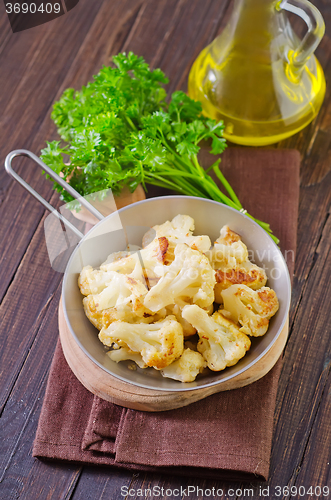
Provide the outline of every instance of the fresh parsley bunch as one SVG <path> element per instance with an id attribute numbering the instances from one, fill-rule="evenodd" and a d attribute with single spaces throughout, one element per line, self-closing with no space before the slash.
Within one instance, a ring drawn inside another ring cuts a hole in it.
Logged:
<path id="1" fill-rule="evenodd" d="M 82 196 L 111 188 L 114 194 L 119 194 L 125 185 L 133 192 L 140 182 L 146 191 L 146 183 L 175 190 L 181 194 L 209 198 L 226 204 L 238 210 L 242 210 L 242 205 L 219 169 L 220 158 L 206 172 L 199 163 L 198 156 L 201 140 L 211 140 L 211 154 L 218 155 L 224 151 L 226 143 L 222 135 L 224 126 L 222 121 L 217 122 L 202 115 L 201 103 L 191 99 L 182 91 L 174 91 L 168 104 L 163 86 L 168 80 L 160 69 L 151 70 L 143 58 L 131 53 L 113 56 L 114 67 L 104 66 L 91 82 L 78 91 L 67 89 L 53 108 L 52 116 L 64 145 L 59 141 L 48 142 L 46 148 L 41 151 L 41 159 L 57 173 L 63 175 Z M 227 191 L 228 196 L 223 193 L 208 173 L 212 169 Z M 63 200 L 68 203 L 73 198 L 56 183 L 55 187 Z M 268 224 L 256 221 L 275 239 Z"/>

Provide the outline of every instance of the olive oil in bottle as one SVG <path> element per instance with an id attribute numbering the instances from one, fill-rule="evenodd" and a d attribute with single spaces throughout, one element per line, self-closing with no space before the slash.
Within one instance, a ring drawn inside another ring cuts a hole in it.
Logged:
<path id="1" fill-rule="evenodd" d="M 273 0 L 235 0 L 232 16 L 228 24 L 220 36 L 201 52 L 192 67 L 189 77 L 188 91 L 191 98 L 201 101 L 204 114 L 218 120 L 223 119 L 225 124 L 224 136 L 230 141 L 235 143 L 254 146 L 271 144 L 290 136 L 302 129 L 317 115 L 325 95 L 325 80 L 322 68 L 313 53 L 324 33 L 324 22 L 318 10 L 307 1 L 298 0 L 292 5 L 290 1 L 277 2 Z M 285 8 L 304 18 L 309 25 L 308 33 L 301 42 L 294 33 L 286 16 Z M 302 7 L 297 6 L 302 2 Z"/>

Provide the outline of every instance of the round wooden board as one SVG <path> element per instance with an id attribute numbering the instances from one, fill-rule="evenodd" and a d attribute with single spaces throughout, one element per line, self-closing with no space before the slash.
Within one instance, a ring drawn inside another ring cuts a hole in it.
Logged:
<path id="1" fill-rule="evenodd" d="M 247 385 L 261 378 L 269 372 L 279 358 L 284 348 L 288 334 L 288 321 L 285 325 L 278 338 L 266 355 L 257 362 L 254 366 L 230 380 L 226 381 L 214 386 L 183 392 L 168 392 L 145 389 L 125 382 L 111 375 L 93 362 L 82 350 L 72 335 L 66 323 L 63 311 L 62 300 L 60 300 L 59 309 L 59 332 L 63 351 L 69 366 L 78 379 L 89 391 L 103 399 L 124 407 L 145 411 L 163 411 L 183 407 L 218 392 L 239 388 Z"/>

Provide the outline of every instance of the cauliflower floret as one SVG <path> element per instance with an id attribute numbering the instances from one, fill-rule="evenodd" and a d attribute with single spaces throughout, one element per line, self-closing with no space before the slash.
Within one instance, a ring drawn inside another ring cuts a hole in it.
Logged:
<path id="1" fill-rule="evenodd" d="M 95 297 L 91 295 L 83 299 L 84 310 L 87 317 L 94 326 L 100 331 L 103 327 L 108 327 L 113 321 L 125 321 L 129 323 L 135 323 L 139 322 L 146 323 L 150 323 L 164 319 L 167 313 L 165 308 L 155 314 L 149 313 L 145 310 L 143 310 L 143 315 L 140 314 L 143 307 L 141 303 L 137 310 L 138 301 L 133 304 L 132 302 L 127 303 L 123 303 L 115 307 L 99 310 L 97 308 L 98 303 L 95 302 Z M 136 306 L 136 311 L 134 308 L 134 304 Z"/>
<path id="2" fill-rule="evenodd" d="M 215 271 L 216 282 L 215 289 L 215 302 L 221 304 L 223 301 L 221 293 L 223 290 L 234 284 L 244 284 L 255 290 L 260 288 L 266 284 L 267 278 L 265 271 L 248 260 L 248 251 L 246 246 L 241 240 L 238 234 L 230 230 L 228 226 L 224 226 L 221 230 L 220 236 L 215 242 L 214 246 L 208 255 L 212 266 Z"/>
<path id="3" fill-rule="evenodd" d="M 118 363 L 118 362 L 127 360 L 131 360 L 135 362 L 140 368 L 147 368 L 147 365 L 143 360 L 140 354 L 136 352 L 132 351 L 127 347 L 123 346 L 115 350 L 109 351 L 107 354 L 112 360 Z"/>
<path id="4" fill-rule="evenodd" d="M 106 327 L 112 322 L 120 320 L 134 322 L 133 319 L 137 317 L 132 310 L 131 304 L 124 304 L 119 307 L 114 307 L 105 309 L 101 311 L 97 309 L 98 304 L 95 300 L 94 295 L 90 295 L 83 299 L 83 304 L 85 313 L 90 322 L 100 331 L 104 326 Z"/>
<path id="5" fill-rule="evenodd" d="M 216 279 L 215 292 L 215 302 L 219 304 L 223 303 L 221 292 L 227 288 L 234 284 L 243 284 L 254 290 L 259 289 L 265 285 L 267 281 L 267 277 L 265 271 L 261 268 L 247 260 L 236 267 L 232 268 L 227 268 L 226 266 L 222 266 L 216 270 L 215 275 Z"/>
<path id="6" fill-rule="evenodd" d="M 176 320 L 174 316 L 169 316 L 165 319 L 151 324 L 132 324 L 125 322 L 119 321 L 112 323 L 106 328 L 102 328 L 99 334 L 99 338 L 105 345 L 110 346 L 114 343 L 126 347 L 135 352 L 140 353 L 144 362 L 148 366 L 153 367 L 159 370 L 169 365 L 182 354 L 184 340 L 182 327 Z"/>
<path id="7" fill-rule="evenodd" d="M 192 336 L 196 334 L 196 329 L 188 322 L 182 317 L 182 311 L 183 307 L 187 304 L 184 303 L 182 306 L 178 304 L 170 305 L 166 307 L 168 314 L 174 315 L 179 323 L 182 325 L 184 337 L 185 339 Z"/>
<path id="8" fill-rule="evenodd" d="M 146 248 L 130 254 L 120 260 L 106 261 L 100 268 L 104 272 L 115 271 L 119 273 L 128 275 L 145 283 L 148 288 L 150 288 L 156 284 L 159 278 L 163 273 L 163 266 L 169 264 L 172 259 L 168 254 L 169 243 L 166 237 L 157 237 Z"/>
<path id="9" fill-rule="evenodd" d="M 230 230 L 228 226 L 223 226 L 220 232 L 220 237 L 215 241 L 214 246 L 208 255 L 213 268 L 218 269 L 222 266 L 229 268 L 234 268 L 243 262 L 248 260 L 248 251 L 246 245 L 241 240 L 239 235 Z"/>
<path id="10" fill-rule="evenodd" d="M 123 274 L 130 274 L 134 270 L 138 257 L 137 252 L 133 252 L 124 257 L 120 259 L 111 260 L 111 259 L 107 260 L 100 266 L 100 270 L 107 272 L 115 272 Z"/>
<path id="11" fill-rule="evenodd" d="M 145 248 L 149 243 L 156 233 L 156 237 L 164 236 L 169 240 L 170 246 L 169 251 L 174 250 L 174 246 L 179 243 L 185 243 L 192 248 L 200 251 L 204 253 L 210 249 L 211 243 L 210 239 L 207 235 L 193 236 L 193 232 L 195 228 L 194 219 L 187 215 L 181 215 L 179 214 L 170 221 L 167 221 L 160 225 L 153 226 L 143 237 L 142 244 Z"/>
<path id="12" fill-rule="evenodd" d="M 232 245 L 237 242 L 241 242 L 241 238 L 239 234 L 233 231 L 226 225 L 224 225 L 221 229 L 220 233 L 220 237 L 215 241 L 218 243 L 226 245 Z"/>
<path id="13" fill-rule="evenodd" d="M 165 309 L 158 312 L 157 316 L 143 305 L 143 300 L 144 296 L 147 292 L 147 288 L 140 282 L 128 276 L 117 273 L 113 271 L 108 274 L 113 276 L 107 287 L 102 290 L 99 294 L 91 294 L 83 299 L 83 303 L 86 316 L 96 328 L 100 329 L 115 321 L 122 320 L 133 323 L 139 321 L 146 323 L 163 318 L 166 313 Z"/>
<path id="14" fill-rule="evenodd" d="M 193 382 L 198 374 L 201 373 L 207 364 L 205 360 L 201 354 L 190 349 L 191 348 L 186 348 L 180 358 L 175 361 L 165 368 L 161 370 L 161 374 L 165 377 L 174 379 L 183 382 Z"/>
<path id="15" fill-rule="evenodd" d="M 236 325 L 217 312 L 210 316 L 203 310 L 195 305 L 188 305 L 183 310 L 183 317 L 193 325 L 197 329 L 200 339 L 197 346 L 198 350 L 207 361 L 207 366 L 214 371 L 219 371 L 235 364 L 242 358 L 250 347 L 250 339 L 243 333 L 239 329 Z"/>
<path id="16" fill-rule="evenodd" d="M 140 249 L 141 248 L 137 248 L 135 251 L 131 250 L 127 250 L 115 252 L 111 253 L 107 258 L 106 261 L 103 262 L 100 267 L 101 269 L 106 266 L 114 262 L 118 261 L 127 257 L 131 255 L 136 251 Z"/>
<path id="17" fill-rule="evenodd" d="M 134 268 L 130 275 L 130 276 L 140 280 L 145 283 L 148 289 L 155 285 L 164 273 L 164 266 L 168 266 L 173 259 L 173 257 L 169 255 L 169 243 L 166 237 L 159 237 L 154 240 L 145 248 L 136 254 L 136 263 Z"/>
<path id="18" fill-rule="evenodd" d="M 248 335 L 256 337 L 264 335 L 268 328 L 270 318 L 277 312 L 279 305 L 276 293 L 271 289 L 267 287 L 263 287 L 256 291 L 245 285 L 233 285 L 222 292 L 222 296 L 224 304 L 224 309 L 223 314 L 229 317 L 234 321 L 242 325 L 240 330 Z"/>
<path id="19" fill-rule="evenodd" d="M 147 294 L 147 289 L 144 284 L 128 276 L 113 271 L 108 273 L 111 277 L 111 278 L 107 286 L 98 294 L 91 294 L 90 297 L 93 297 L 97 311 L 100 311 L 123 304 L 128 304 L 130 301 L 134 303 L 143 300 L 143 296 Z"/>
<path id="20" fill-rule="evenodd" d="M 81 272 L 78 281 L 82 295 L 96 294 L 100 293 L 110 282 L 113 276 L 113 272 L 130 275 L 133 271 L 134 275 L 133 278 L 138 279 L 144 283 L 145 281 L 144 271 L 142 271 L 142 265 L 144 258 L 147 266 L 154 267 L 159 264 L 163 264 L 163 260 L 158 257 L 163 253 L 166 242 L 155 240 L 151 246 L 143 250 L 142 256 L 136 251 L 121 251 L 110 254 L 107 259 L 99 268 L 94 270 L 90 265 L 84 267 Z"/>
<path id="21" fill-rule="evenodd" d="M 110 273 L 105 272 L 101 270 L 93 270 L 92 266 L 88 265 L 83 268 L 80 274 L 78 279 L 78 283 L 81 293 L 86 296 L 93 293 L 96 294 L 100 293 L 107 286 L 111 280 L 113 275 Z"/>
<path id="22" fill-rule="evenodd" d="M 84 309 L 88 318 L 96 328 L 100 329 L 115 321 L 122 320 L 132 323 L 137 322 L 140 317 L 142 322 L 147 323 L 165 318 L 165 311 L 158 311 L 157 316 L 143 305 L 143 297 L 147 292 L 159 279 L 153 270 L 142 266 L 141 254 L 135 253 L 120 259 L 121 251 L 116 254 L 112 254 L 113 258 L 108 267 L 104 265 L 103 270 L 93 270 L 90 265 L 83 269 L 79 281 L 82 291 L 90 295 L 84 299 Z M 166 238 L 158 238 L 147 248 L 142 251 L 143 256 L 148 265 L 155 266 L 159 265 L 163 273 L 163 261 L 168 247 Z M 130 270 L 132 274 L 124 274 Z"/>
<path id="23" fill-rule="evenodd" d="M 175 249 L 175 260 L 171 265 L 165 267 L 164 275 L 155 286 L 151 288 L 145 297 L 144 302 L 145 307 L 155 312 L 171 304 L 175 304 L 179 300 L 183 300 L 187 303 L 194 303 L 202 307 L 208 307 L 213 303 L 214 299 L 215 274 L 211 266 L 207 257 L 200 252 L 192 249 L 185 244 L 178 244 Z"/>

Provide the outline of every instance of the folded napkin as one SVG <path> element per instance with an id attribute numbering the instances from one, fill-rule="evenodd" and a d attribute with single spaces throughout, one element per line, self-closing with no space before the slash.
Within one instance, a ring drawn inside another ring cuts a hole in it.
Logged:
<path id="1" fill-rule="evenodd" d="M 68 366 L 58 342 L 52 364 L 33 448 L 33 456 L 46 459 L 57 459 L 81 463 L 102 464 L 120 468 L 232 480 L 264 480 L 268 478 L 273 426 L 273 418 L 281 361 L 263 378 L 247 387 L 217 394 L 183 408 L 164 412 L 149 413 L 122 408 L 93 395 L 80 384 Z M 299 187 L 299 152 L 292 150 L 255 150 L 243 148 L 230 148 L 222 156 L 222 170 L 240 198 L 245 209 L 255 216 L 269 222 L 275 234 L 280 238 L 282 251 L 288 259 L 287 263 L 292 277 L 294 263 Z M 208 163 L 207 155 L 201 161 Z"/>

